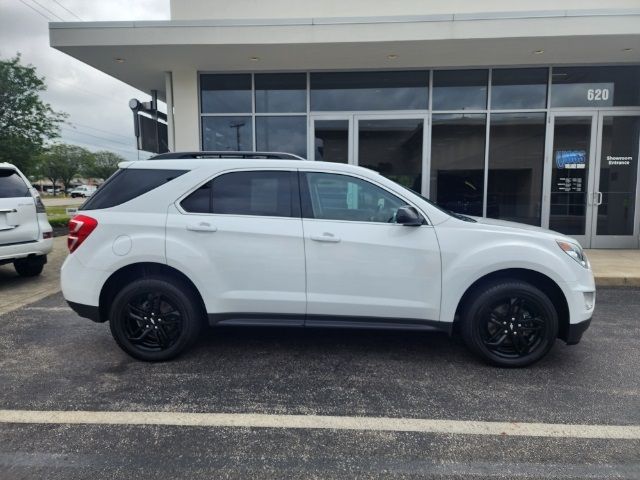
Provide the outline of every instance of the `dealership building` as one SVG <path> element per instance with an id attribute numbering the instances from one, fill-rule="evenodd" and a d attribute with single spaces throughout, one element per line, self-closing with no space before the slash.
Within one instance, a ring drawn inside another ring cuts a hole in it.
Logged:
<path id="1" fill-rule="evenodd" d="M 640 128 L 640 0 L 519 0 L 446 0 L 294 0 L 172 0 L 170 21 L 51 23 L 50 45 L 145 92 L 157 91 L 166 104 L 169 150 L 249 150 L 291 152 L 312 160 L 349 163 L 371 168 L 457 212 L 538 225 L 572 235 L 588 248 L 639 248 L 640 222 L 639 168 Z"/>

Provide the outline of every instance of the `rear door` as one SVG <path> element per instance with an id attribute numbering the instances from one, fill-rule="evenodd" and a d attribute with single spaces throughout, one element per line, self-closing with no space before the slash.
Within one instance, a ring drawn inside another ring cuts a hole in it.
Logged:
<path id="1" fill-rule="evenodd" d="M 214 320 L 229 323 L 269 323 L 303 325 L 306 305 L 304 246 L 300 213 L 297 172 L 283 169 L 223 171 L 170 208 L 167 220 L 167 262 L 189 275 L 202 292 L 208 313 L 215 314 Z"/>
<path id="2" fill-rule="evenodd" d="M 39 227 L 37 219 L 35 201 L 31 194 L 29 187 L 18 172 L 14 169 L 0 168 L 0 245 L 4 245 L 29 242 L 37 240 L 39 236 Z"/>

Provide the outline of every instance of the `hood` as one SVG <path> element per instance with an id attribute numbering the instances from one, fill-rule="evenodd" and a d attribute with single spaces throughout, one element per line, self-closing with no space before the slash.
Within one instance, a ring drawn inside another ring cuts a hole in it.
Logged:
<path id="1" fill-rule="evenodd" d="M 471 217 L 476 221 L 476 225 L 480 225 L 497 227 L 502 231 L 509 229 L 518 230 L 522 232 L 534 232 L 558 239 L 561 239 L 573 243 L 580 244 L 576 240 L 564 234 L 551 230 L 536 226 L 520 223 L 496 219 L 479 217 Z"/>

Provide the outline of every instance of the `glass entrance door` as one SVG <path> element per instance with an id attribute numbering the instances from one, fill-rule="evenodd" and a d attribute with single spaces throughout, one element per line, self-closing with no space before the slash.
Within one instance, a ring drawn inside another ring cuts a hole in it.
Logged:
<path id="1" fill-rule="evenodd" d="M 310 120 L 310 140 L 311 144 L 308 146 L 309 156 L 310 160 L 334 162 L 339 163 L 354 163 L 353 147 L 354 143 L 353 126 L 353 115 L 344 115 L 342 116 L 312 116 Z"/>
<path id="2" fill-rule="evenodd" d="M 593 167 L 596 147 L 597 117 L 595 113 L 577 114 L 553 114 L 550 119 L 551 128 L 552 148 L 549 161 L 551 173 L 550 182 L 548 228 L 575 237 L 585 247 L 589 246 L 591 235 L 591 224 L 593 201 Z"/>
<path id="3" fill-rule="evenodd" d="M 599 124 L 598 128 L 599 148 L 597 165 L 594 174 L 594 183 L 597 187 L 594 192 L 593 200 L 591 248 L 639 248 L 639 228 L 640 218 L 637 194 L 638 188 L 638 173 L 640 142 L 640 112 L 631 113 L 611 112 L 604 111 L 599 113 Z"/>
<path id="4" fill-rule="evenodd" d="M 640 146 L 640 113 L 592 112 L 554 112 L 550 118 L 550 131 L 548 135 L 551 145 L 547 159 L 548 176 L 546 189 L 548 201 L 546 208 L 549 228 L 574 237 L 586 248 L 638 248 L 639 225 L 640 221 L 637 195 L 638 185 L 638 157 Z"/>

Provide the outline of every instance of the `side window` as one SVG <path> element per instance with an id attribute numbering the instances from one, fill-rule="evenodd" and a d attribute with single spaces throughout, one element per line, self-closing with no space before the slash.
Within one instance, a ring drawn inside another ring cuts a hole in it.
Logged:
<path id="1" fill-rule="evenodd" d="M 212 181 L 209 181 L 196 190 L 181 202 L 181 205 L 184 210 L 191 213 L 211 213 L 211 189 Z"/>
<path id="2" fill-rule="evenodd" d="M 159 187 L 186 173 L 186 170 L 135 169 L 135 168 L 119 169 L 93 194 L 81 208 L 84 210 L 94 210 L 108 208 L 119 205 L 138 197 Z"/>
<path id="3" fill-rule="evenodd" d="M 0 198 L 12 198 L 31 197 L 28 187 L 18 173 L 12 169 L 0 169 Z"/>
<path id="4" fill-rule="evenodd" d="M 304 217 L 320 219 L 370 222 L 395 223 L 395 216 L 398 209 L 407 203 L 378 186 L 366 181 L 345 175 L 321 173 L 305 173 L 303 184 L 304 193 L 311 205 L 305 205 Z"/>
<path id="5" fill-rule="evenodd" d="M 228 173 L 215 178 L 211 182 L 211 213 L 219 214 L 266 216 L 288 217 L 299 216 L 299 196 L 297 186 L 297 177 L 293 172 L 281 171 L 245 171 Z"/>

